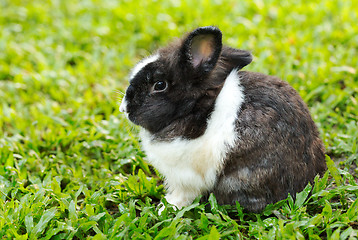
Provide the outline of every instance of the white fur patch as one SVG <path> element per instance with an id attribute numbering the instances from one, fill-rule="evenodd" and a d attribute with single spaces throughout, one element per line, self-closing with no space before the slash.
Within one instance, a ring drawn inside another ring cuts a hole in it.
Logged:
<path id="1" fill-rule="evenodd" d="M 127 112 L 127 101 L 125 100 L 125 96 L 124 96 L 121 102 L 120 109 L 119 107 L 120 112 L 125 113 Z"/>
<path id="2" fill-rule="evenodd" d="M 140 61 L 133 69 L 130 75 L 129 80 L 133 79 L 140 70 L 144 68 L 144 67 L 150 63 L 157 61 L 159 58 L 159 54 L 157 54 L 148 57 Z"/>
<path id="3" fill-rule="evenodd" d="M 235 146 L 237 135 L 235 131 L 235 123 L 238 112 L 244 100 L 243 88 L 240 84 L 240 79 L 235 68 L 228 76 L 222 89 L 216 101 L 214 110 L 208 122 L 207 128 L 204 134 L 198 138 L 191 140 L 187 140 L 178 138 L 170 142 L 166 142 L 154 141 L 148 131 L 142 129 L 141 134 L 143 147 L 151 164 L 165 177 L 165 181 L 168 192 L 166 198 L 168 202 L 180 208 L 189 204 L 198 196 L 212 189 L 216 181 L 217 173 L 221 171 L 226 154 Z"/>

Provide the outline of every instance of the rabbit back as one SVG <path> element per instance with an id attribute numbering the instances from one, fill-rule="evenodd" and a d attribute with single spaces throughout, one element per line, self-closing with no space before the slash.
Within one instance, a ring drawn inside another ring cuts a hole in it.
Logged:
<path id="1" fill-rule="evenodd" d="M 324 150 L 317 128 L 310 115 L 307 107 L 296 91 L 288 84 L 275 77 L 262 74 L 243 71 L 239 73 L 244 92 L 245 100 L 238 114 L 235 131 L 237 135 L 236 145 L 227 155 L 223 169 L 219 175 L 213 191 L 220 204 L 233 204 L 237 201 L 245 208 L 250 211 L 257 212 L 261 211 L 267 204 L 276 202 L 287 197 L 289 192 L 294 198 L 296 192 L 302 191 L 308 182 L 312 182 L 317 174 L 322 175 L 326 169 Z"/>

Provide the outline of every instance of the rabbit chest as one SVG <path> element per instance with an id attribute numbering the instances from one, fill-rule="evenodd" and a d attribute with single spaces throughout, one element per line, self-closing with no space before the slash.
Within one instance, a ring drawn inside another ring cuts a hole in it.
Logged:
<path id="1" fill-rule="evenodd" d="M 143 129 L 141 132 L 142 144 L 149 161 L 165 178 L 165 183 L 169 193 L 180 190 L 187 193 L 191 196 L 195 197 L 212 189 L 216 181 L 217 174 L 223 167 L 227 153 L 235 146 L 237 137 L 235 130 L 235 124 L 240 107 L 244 100 L 243 88 L 240 84 L 240 78 L 235 68 L 228 76 L 222 89 L 216 100 L 214 110 L 208 120 L 207 128 L 203 135 L 195 139 L 190 140 L 181 138 L 176 138 L 169 142 L 158 141 L 154 140 L 149 132 Z"/>

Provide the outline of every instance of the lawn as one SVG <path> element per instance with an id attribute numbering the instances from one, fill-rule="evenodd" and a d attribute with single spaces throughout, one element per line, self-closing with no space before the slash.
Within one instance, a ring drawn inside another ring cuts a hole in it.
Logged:
<path id="1" fill-rule="evenodd" d="M 358 67 L 358 11 L 354 0 L 301 1 L 257 0 L 253 1 L 221 0 L 186 1 L 90 0 L 0 0 L 0 239 L 228 239 L 357 239 L 358 235 Z M 255 60 L 244 69 L 275 75 L 289 82 L 300 94 L 309 107 L 326 147 L 328 171 L 321 179 L 316 178 L 314 187 L 308 185 L 304 191 L 298 194 L 295 202 L 292 197 L 266 208 L 262 214 L 247 213 L 239 206 L 218 206 L 213 195 L 205 205 L 198 199 L 190 206 L 178 211 L 168 206 L 160 216 L 157 207 L 165 193 L 159 173 L 146 163 L 146 155 L 142 152 L 138 136 L 138 128 L 131 124 L 118 110 L 120 100 L 128 83 L 127 75 L 135 63 L 169 41 L 196 27 L 215 24 L 224 32 L 224 44 L 252 51 Z"/>

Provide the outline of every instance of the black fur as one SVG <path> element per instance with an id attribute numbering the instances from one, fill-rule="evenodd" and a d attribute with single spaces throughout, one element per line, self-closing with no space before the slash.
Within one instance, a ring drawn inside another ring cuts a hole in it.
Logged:
<path id="1" fill-rule="evenodd" d="M 208 192 L 213 192 L 220 204 L 233 204 L 237 201 L 248 210 L 256 212 L 260 211 L 268 204 L 286 198 L 289 193 L 294 196 L 296 192 L 303 190 L 306 184 L 313 181 L 314 177 L 318 174 L 322 175 L 326 169 L 323 145 L 316 127 L 303 100 L 293 88 L 278 78 L 257 73 L 239 71 L 240 81 L 244 91 L 244 102 L 237 114 L 236 130 L 238 138 L 236 147 L 229 152 L 224 160 L 224 168 L 218 175 L 217 182 L 213 189 L 208 189 Z M 158 51 L 160 57 L 157 61 L 150 63 L 138 72 L 131 81 L 126 93 L 127 109 L 130 120 L 148 130 L 156 141 L 170 141 L 177 137 L 188 139 L 194 139 L 202 135 L 205 131 L 208 119 L 214 109 L 215 101 L 223 86 L 225 79 L 233 69 L 241 69 L 252 61 L 252 55 L 247 51 L 222 46 L 220 29 L 213 27 L 206 27 L 196 29 L 183 38 Z M 169 85 L 164 92 L 153 92 L 152 87 L 158 81 L 164 81 Z"/>

